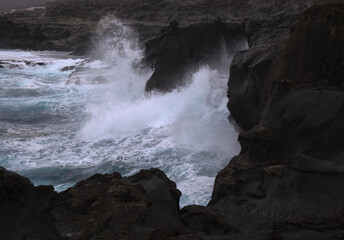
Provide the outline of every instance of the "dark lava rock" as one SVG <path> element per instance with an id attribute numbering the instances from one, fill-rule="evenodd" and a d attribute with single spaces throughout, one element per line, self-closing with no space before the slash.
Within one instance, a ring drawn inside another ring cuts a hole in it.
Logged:
<path id="1" fill-rule="evenodd" d="M 38 62 L 28 61 L 24 61 L 24 63 L 28 66 L 33 66 L 31 67 L 38 66 L 45 66 L 48 64 L 45 62 Z"/>
<path id="2" fill-rule="evenodd" d="M 300 12 L 295 12 L 291 13 L 287 11 L 282 11 L 277 14 L 264 18 L 255 18 L 249 19 L 245 21 L 245 31 L 247 38 L 248 44 L 250 47 L 272 43 L 279 39 L 283 38 L 288 32 L 290 27 L 298 18 Z"/>
<path id="3" fill-rule="evenodd" d="M 343 4 L 340 3 L 336 4 L 328 4 L 327 7 L 317 6 L 305 11 L 301 16 L 298 22 L 290 29 L 291 33 L 291 37 L 286 49 L 280 57 L 272 66 L 272 72 L 269 81 L 287 82 L 292 88 L 303 89 L 339 89 L 344 90 L 343 80 L 344 78 L 344 24 L 343 13 L 344 11 Z M 268 89 L 271 93 L 272 86 Z"/>
<path id="4" fill-rule="evenodd" d="M 329 0 L 310 0 L 306 1 L 292 0 L 287 1 L 283 0 L 268 1 L 264 0 L 249 0 L 245 1 L 231 0 L 196 0 L 192 1 L 178 0 L 173 1 L 163 0 L 159 1 L 153 0 L 96 0 L 57 0 L 46 4 L 46 9 L 35 11 L 22 10 L 3 14 L 0 18 L 0 48 L 15 48 L 39 50 L 55 50 L 72 51 L 77 55 L 87 55 L 92 45 L 92 36 L 100 19 L 109 15 L 115 16 L 138 32 L 141 40 L 145 41 L 155 35 L 162 27 L 166 27 L 173 20 L 178 20 L 183 27 L 204 22 L 211 22 L 218 20 L 225 22 L 231 22 L 240 21 L 245 22 L 246 30 L 250 46 L 260 43 L 267 42 L 283 34 L 298 13 L 309 6 L 323 2 L 327 2 Z"/>
<path id="5" fill-rule="evenodd" d="M 271 65 L 261 79 L 261 83 L 249 98 L 255 99 L 257 93 L 265 99 L 260 98 L 262 113 L 258 119 L 257 125 L 251 124 L 249 131 L 239 133 L 239 139 L 242 149 L 240 154 L 232 159 L 227 167 L 220 172 L 216 178 L 212 199 L 209 205 L 210 209 L 220 211 L 229 223 L 240 231 L 233 233 L 234 239 L 343 239 L 343 217 L 344 209 L 341 203 L 344 198 L 343 183 L 344 135 L 344 104 L 343 79 L 344 6 L 343 2 L 311 7 L 303 13 L 291 29 L 290 38 L 281 54 L 273 60 Z M 259 59 L 259 54 L 264 60 L 265 52 L 263 51 L 252 59 Z"/>
<path id="6" fill-rule="evenodd" d="M 58 0 L 48 4 L 47 5 L 46 15 L 50 17 L 76 17 L 86 19 L 98 19 L 107 14 L 115 14 L 118 18 L 137 23 L 157 23 L 167 25 L 171 20 L 176 19 L 184 26 L 197 23 L 213 21 L 217 19 L 223 19 L 224 21 L 239 20 L 244 20 L 250 18 L 262 19 L 273 15 L 277 15 L 282 12 L 293 13 L 299 13 L 304 9 L 315 4 L 319 4 L 327 0 L 310 0 L 306 1 L 292 0 L 287 1 L 283 0 L 268 1 L 266 0 L 248 0 L 244 1 L 232 0 L 195 0 L 191 1 L 181 0 L 176 0 L 172 1 L 164 0 L 159 1 L 153 0 L 96 0 Z"/>
<path id="7" fill-rule="evenodd" d="M 49 50 L 68 51 L 72 51 L 82 46 L 85 53 L 87 49 L 85 45 L 87 42 L 90 47 L 90 40 L 92 32 L 97 23 L 93 22 L 88 22 L 86 23 L 76 19 L 67 19 L 59 21 L 60 20 L 44 18 L 44 16 L 36 17 L 26 16 L 25 14 L 21 17 L 12 16 L 8 17 L 0 17 L 0 30 L 2 33 L 0 36 L 0 48 L 9 48 L 11 49 L 16 48 L 38 50 Z"/>
<path id="8" fill-rule="evenodd" d="M 203 206 L 193 205 L 184 207 L 181 211 L 181 220 L 186 227 L 195 231 L 199 232 L 203 232 L 207 235 L 220 236 L 225 235 L 229 233 L 233 230 L 232 228 L 221 214 Z"/>
<path id="9" fill-rule="evenodd" d="M 219 68 L 224 65 L 228 68 L 228 57 L 234 54 L 236 47 L 244 42 L 244 26 L 239 23 L 225 23 L 217 21 L 211 23 L 204 23 L 193 25 L 183 28 L 179 28 L 177 22 L 171 22 L 170 26 L 162 30 L 158 36 L 146 43 L 146 61 L 150 62 L 155 71 L 146 84 L 146 91 L 156 90 L 166 92 L 187 85 L 190 81 L 191 73 L 201 66 L 205 64 Z"/>
<path id="10" fill-rule="evenodd" d="M 55 193 L 52 186 L 41 186 L 35 187 L 28 179 L 0 167 L 0 239 L 144 239 L 162 232 L 179 231 L 180 226 L 179 199 L 181 194 L 176 188 L 175 183 L 169 180 L 163 172 L 157 169 L 143 170 L 131 177 L 124 178 L 118 173 L 102 175 L 98 174 L 78 183 L 73 187 L 61 193 Z M 177 235 L 191 234 L 186 230 Z"/>
<path id="11" fill-rule="evenodd" d="M 294 81 L 291 86 L 295 87 L 321 88 L 325 89 L 330 88 L 336 88 L 337 84 L 342 84 L 343 74 L 343 45 L 339 43 L 343 40 L 343 27 L 341 17 L 341 5 L 339 4 L 325 10 L 320 6 L 316 6 L 306 11 L 300 17 L 299 21 L 290 28 L 291 35 L 286 48 L 281 54 L 281 52 L 285 46 L 285 40 L 275 39 L 276 42 L 268 44 L 260 45 L 238 53 L 234 58 L 231 67 L 231 75 L 229 81 L 228 99 L 229 97 L 228 107 L 234 120 L 245 130 L 250 129 L 258 124 L 263 109 L 271 95 L 274 87 L 277 82 L 283 82 L 287 83 Z M 316 16 L 314 15 L 316 11 L 319 11 Z"/>
<path id="12" fill-rule="evenodd" d="M 62 71 L 71 71 L 76 69 L 76 66 L 68 66 L 64 67 L 61 69 L 59 70 Z"/>
<path id="13" fill-rule="evenodd" d="M 50 213 L 50 204 L 53 200 L 56 194 L 54 191 L 52 186 L 42 186 L 34 187 L 32 183 L 27 179 L 15 173 L 6 170 L 0 167 L 0 239 L 11 239 L 15 240 L 28 239 L 60 239 L 59 235 L 55 229 L 53 216 Z"/>
<path id="14" fill-rule="evenodd" d="M 14 196 L 20 195 L 22 193 L 29 189 L 33 188 L 33 184 L 26 178 L 22 177 L 19 175 L 13 172 L 8 171 L 1 167 L 0 168 L 0 197 L 1 199 L 5 197 Z"/>
<path id="15" fill-rule="evenodd" d="M 142 171 L 132 177 L 126 178 L 122 178 L 120 174 L 116 173 L 104 175 L 95 175 L 88 179 L 79 183 L 72 188 L 59 194 L 55 202 L 52 211 L 55 217 L 58 230 L 62 236 L 68 239 L 93 239 L 97 238 L 110 239 L 132 239 L 141 238 L 147 235 L 154 229 L 178 227 L 179 221 L 179 201 L 180 193 L 176 188 L 175 184 L 169 180 L 164 173 L 156 169 L 152 169 L 148 171 Z"/>
<path id="16" fill-rule="evenodd" d="M 283 49 L 283 45 L 279 44 L 272 45 L 266 45 L 254 47 L 237 53 L 231 64 L 230 71 L 230 77 L 228 83 L 228 96 L 229 100 L 227 105 L 232 117 L 245 130 L 250 129 L 258 124 L 260 116 L 266 102 L 262 92 L 262 89 L 272 63 L 279 55 Z"/>

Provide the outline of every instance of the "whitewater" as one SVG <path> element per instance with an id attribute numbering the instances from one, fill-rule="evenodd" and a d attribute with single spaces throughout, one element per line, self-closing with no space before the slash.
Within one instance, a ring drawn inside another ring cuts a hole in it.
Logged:
<path id="1" fill-rule="evenodd" d="M 36 185 L 53 185 L 56 191 L 61 191 L 96 173 L 111 173 L 115 170 L 125 176 L 132 175 L 141 169 L 158 168 L 164 171 L 169 178 L 176 182 L 178 189 L 182 192 L 181 205 L 194 204 L 206 205 L 210 199 L 214 181 L 216 175 L 240 149 L 237 139 L 237 133 L 227 119 L 228 114 L 226 93 L 229 73 L 203 66 L 193 74 L 188 86 L 166 94 L 157 93 L 145 94 L 144 87 L 153 70 L 140 65 L 143 55 L 142 49 L 133 31 L 116 20 L 103 20 L 96 35 L 98 39 L 91 55 L 95 58 L 73 57 L 65 52 L 5 50 L 0 50 L 0 165 L 27 177 Z"/>

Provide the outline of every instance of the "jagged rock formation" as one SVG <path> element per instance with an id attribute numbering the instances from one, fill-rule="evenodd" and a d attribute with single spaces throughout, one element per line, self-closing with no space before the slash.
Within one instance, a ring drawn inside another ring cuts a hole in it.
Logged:
<path id="1" fill-rule="evenodd" d="M 149 234 L 152 230 L 177 227 L 179 223 L 179 201 L 180 193 L 176 188 L 175 184 L 168 179 L 163 172 L 153 169 L 141 172 L 129 178 L 124 178 L 118 173 L 106 175 L 95 175 L 88 179 L 81 182 L 64 192 L 57 194 L 52 187 L 34 187 L 29 180 L 16 174 L 0 168 L 0 177 L 1 181 L 0 190 L 0 239 L 94 239 L 98 238 L 113 239 L 136 239 Z"/>
<path id="2" fill-rule="evenodd" d="M 253 48 L 238 54 L 235 58 L 233 68 L 238 73 L 231 76 L 229 83 L 229 107 L 235 106 L 237 112 L 241 103 L 244 110 L 258 108 L 256 112 L 246 112 L 234 117 L 240 125 L 250 130 L 239 134 L 239 139 L 242 149 L 240 154 L 231 160 L 228 166 L 219 173 L 216 179 L 213 195 L 209 207 L 214 210 L 224 211 L 228 221 L 243 229 L 243 234 L 238 234 L 238 239 L 339 239 L 343 237 L 342 233 L 343 209 L 341 202 L 344 198 L 344 193 L 340 184 L 344 178 L 342 169 L 344 152 L 343 147 L 344 95 L 343 91 L 344 51 L 344 3 L 332 4 L 313 7 L 304 12 L 290 30 L 290 36 L 284 50 L 273 51 L 274 44 L 268 46 L 268 52 Z M 246 101 L 230 102 L 240 94 Z M 250 73 L 248 78 L 240 66 L 248 67 Z"/>
<path id="3" fill-rule="evenodd" d="M 202 206 L 188 206 L 179 210 L 179 198 L 181 194 L 176 188 L 175 183 L 169 180 L 163 172 L 157 169 L 143 170 L 133 176 L 126 178 L 117 173 L 103 175 L 97 174 L 77 184 L 73 187 L 61 193 L 56 193 L 52 186 L 40 186 L 36 187 L 27 179 L 17 174 L 0 167 L 0 239 L 71 239 L 157 239 L 201 239 L 208 236 L 220 236 L 232 231 L 232 227 L 226 223 L 222 215 Z"/>
<path id="4" fill-rule="evenodd" d="M 147 40 L 159 32 L 162 27 L 168 26 L 171 21 L 178 20 L 181 27 L 204 22 L 211 22 L 218 20 L 225 22 L 231 22 L 242 21 L 245 26 L 250 45 L 266 41 L 282 35 L 300 11 L 313 4 L 325 2 L 329 0 L 311 0 L 306 2 L 295 0 L 290 1 L 278 0 L 273 1 L 259 0 L 250 0 L 242 1 L 232 0 L 228 1 L 220 0 L 198 0 L 194 1 L 182 0 L 169 1 L 165 0 L 161 1 L 121 0 L 57 0 L 46 4 L 46 10 L 35 12 L 25 10 L 7 14 L 0 17 L 0 48 L 16 48 L 40 50 L 54 50 L 75 51 L 75 54 L 86 54 L 91 44 L 92 33 L 97 25 L 98 20 L 107 15 L 113 15 L 120 19 L 126 24 L 132 26 L 139 34 L 143 41 Z"/>
<path id="5" fill-rule="evenodd" d="M 313 32 L 309 26 L 305 29 L 300 29 L 298 35 L 304 34 L 304 40 L 299 35 L 297 39 L 291 39 L 295 42 L 289 45 L 289 49 L 283 52 L 290 53 L 293 49 L 294 55 L 279 61 L 270 66 L 280 54 L 286 43 L 285 39 L 278 38 L 272 43 L 258 45 L 237 54 L 232 63 L 231 68 L 231 77 L 228 84 L 229 86 L 228 94 L 229 100 L 228 106 L 232 116 L 242 128 L 247 130 L 257 125 L 264 108 L 268 100 L 271 95 L 274 81 L 297 81 L 305 83 L 311 81 L 313 86 L 317 83 L 321 85 L 322 80 L 335 77 L 331 82 L 340 82 L 341 74 L 339 70 L 341 68 L 339 52 L 341 51 L 338 42 L 340 38 L 339 34 L 332 39 L 326 36 L 331 30 L 328 26 L 317 24 L 319 31 L 318 33 Z M 340 20 L 336 19 L 337 23 L 332 23 L 335 28 L 340 25 Z M 323 12 L 324 15 L 328 14 L 330 19 L 332 12 Z M 310 14 L 307 18 L 318 18 Z M 305 61 L 311 57 L 313 61 Z M 290 29 L 294 31 L 295 26 Z M 331 70 L 332 76 L 328 71 Z M 307 27 L 303 25 L 298 27 Z M 325 59 L 330 57 L 332 59 Z"/>
<path id="6" fill-rule="evenodd" d="M 197 70 L 197 68 L 205 64 L 218 69 L 228 69 L 228 60 L 229 56 L 233 56 L 235 51 L 242 46 L 244 46 L 245 41 L 244 30 L 244 25 L 240 23 L 225 23 L 216 21 L 212 23 L 202 23 L 193 25 L 183 28 L 178 28 L 178 22 L 172 22 L 170 26 L 161 30 L 160 34 L 146 43 L 146 59 L 154 68 L 154 73 L 147 82 L 146 87 L 146 91 L 157 90 L 167 92 L 179 87 L 182 87 L 189 83 L 191 74 Z"/>

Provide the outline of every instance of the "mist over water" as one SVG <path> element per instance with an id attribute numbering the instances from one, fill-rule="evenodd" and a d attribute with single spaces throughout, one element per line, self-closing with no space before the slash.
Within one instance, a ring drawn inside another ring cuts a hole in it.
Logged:
<path id="1" fill-rule="evenodd" d="M 104 19 L 100 23 L 96 38 L 96 45 L 92 54 L 101 60 L 73 59 L 64 54 L 49 52 L 0 51 L 0 60 L 22 61 L 29 58 L 34 62 L 46 62 L 44 66 L 29 66 L 24 63 L 22 68 L 5 68 L 0 70 L 0 165 L 29 177 L 36 184 L 53 184 L 58 192 L 95 173 L 109 173 L 117 171 L 124 175 L 130 175 L 142 169 L 154 167 L 163 170 L 169 178 L 177 183 L 177 188 L 182 192 L 181 205 L 192 204 L 206 204 L 210 199 L 215 175 L 240 149 L 237 140 L 237 134 L 227 120 L 228 113 L 226 96 L 228 75 L 205 66 L 193 74 L 192 82 L 188 87 L 165 94 L 145 95 L 144 86 L 152 73 L 152 69 L 144 69 L 140 64 L 143 52 L 133 31 L 115 19 Z M 59 69 L 72 65 L 82 66 L 83 70 L 73 76 L 79 81 L 65 85 L 72 71 L 63 72 Z M 100 76 L 107 81 L 96 85 L 91 79 Z"/>

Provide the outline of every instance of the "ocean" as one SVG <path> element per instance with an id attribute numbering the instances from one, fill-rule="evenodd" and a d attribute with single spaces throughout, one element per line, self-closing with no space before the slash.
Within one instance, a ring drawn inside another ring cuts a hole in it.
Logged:
<path id="1" fill-rule="evenodd" d="M 196 204 L 206 205 L 210 199 L 215 177 L 218 171 L 228 164 L 229 160 L 241 150 L 237 140 L 237 133 L 227 119 L 229 113 L 226 107 L 227 101 L 227 84 L 229 73 L 205 66 L 194 72 L 188 86 L 166 94 L 156 93 L 147 95 L 144 90 L 145 84 L 152 73 L 152 69 L 147 69 L 139 64 L 143 54 L 142 48 L 131 29 L 122 25 L 119 21 L 113 20 L 101 23 L 98 34 L 100 40 L 94 47 L 93 55 L 98 58 L 75 57 L 66 52 L 7 50 L 0 50 L 0 165 L 27 177 L 36 185 L 53 185 L 56 191 L 63 191 L 78 182 L 96 173 L 111 173 L 115 170 L 125 176 L 132 175 L 141 169 L 156 168 L 163 170 L 170 179 L 176 182 L 178 189 L 182 192 L 181 205 Z M 109 36 L 101 36 L 109 24 L 121 30 Z"/>

